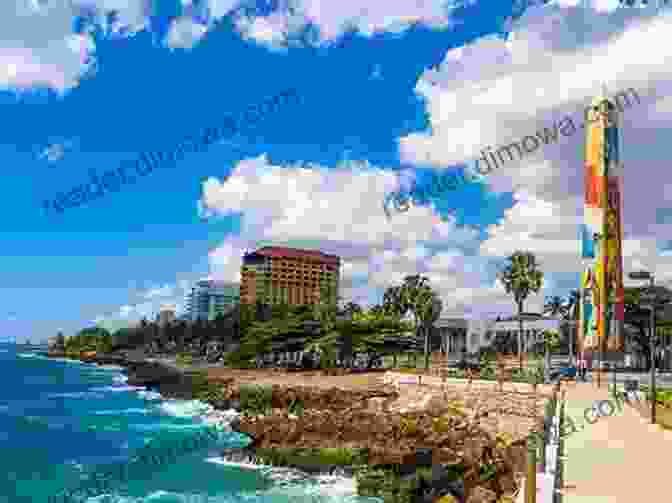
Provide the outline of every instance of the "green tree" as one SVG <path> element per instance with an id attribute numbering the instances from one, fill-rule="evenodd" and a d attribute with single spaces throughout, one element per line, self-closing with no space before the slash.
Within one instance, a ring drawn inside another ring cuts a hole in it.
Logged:
<path id="1" fill-rule="evenodd" d="M 429 369 L 429 342 L 431 334 L 431 330 L 433 325 L 440 316 L 443 304 L 436 294 L 428 287 L 423 287 L 418 296 L 418 316 L 420 320 L 421 328 L 424 334 L 425 369 Z"/>
<path id="2" fill-rule="evenodd" d="M 409 311 L 413 317 L 416 337 L 424 336 L 425 367 L 429 367 L 429 339 L 431 332 L 431 327 L 440 314 L 442 307 L 442 303 L 428 285 L 429 278 L 416 274 L 405 277 L 401 285 L 391 287 L 386 290 L 383 297 L 383 305 L 384 311 L 398 317 L 404 317 Z"/>
<path id="3" fill-rule="evenodd" d="M 64 351 L 65 349 L 65 343 L 66 341 L 64 336 L 62 332 L 58 332 L 54 342 L 54 349 L 55 349 L 59 351 Z"/>
<path id="4" fill-rule="evenodd" d="M 635 350 L 644 356 L 648 370 L 652 364 L 652 358 L 649 332 L 650 316 L 650 310 L 640 304 L 640 293 L 649 287 L 624 287 L 625 319 L 625 324 L 629 325 L 636 330 L 630 333 L 630 340 L 633 344 Z M 656 326 L 656 333 L 657 335 L 669 332 L 672 324 L 668 322 L 657 321 Z M 664 287 L 656 287 L 662 295 L 670 295 L 670 290 Z"/>
<path id="5" fill-rule="evenodd" d="M 542 341 L 544 352 L 544 381 L 547 382 L 550 380 L 551 353 L 559 347 L 560 343 L 560 335 L 558 331 L 554 330 L 544 330 L 542 333 Z"/>
<path id="6" fill-rule="evenodd" d="M 557 296 L 547 297 L 544 307 L 544 314 L 548 314 L 553 317 L 561 317 L 565 315 L 567 310 L 567 305 L 565 301 L 562 297 L 555 295 Z"/>
<path id="7" fill-rule="evenodd" d="M 344 314 L 351 316 L 355 316 L 355 313 L 362 313 L 363 311 L 360 305 L 357 304 L 353 302 L 349 302 L 344 306 L 343 310 Z"/>
<path id="8" fill-rule="evenodd" d="M 517 251 L 507 258 L 507 262 L 502 269 L 498 272 L 497 276 L 504 286 L 507 294 L 513 294 L 514 302 L 517 308 L 519 321 L 518 348 L 520 369 L 522 372 L 522 345 L 523 323 L 522 317 L 524 302 L 531 293 L 536 293 L 543 287 L 543 272 L 539 269 L 539 265 L 534 254 L 530 252 Z"/>

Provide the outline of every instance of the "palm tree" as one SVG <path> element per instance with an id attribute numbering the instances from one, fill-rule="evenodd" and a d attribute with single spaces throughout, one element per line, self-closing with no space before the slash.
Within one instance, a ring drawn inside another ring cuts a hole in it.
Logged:
<path id="1" fill-rule="evenodd" d="M 357 304 L 353 302 L 348 302 L 343 308 L 343 310 L 344 314 L 348 316 L 352 316 L 356 313 L 362 313 L 362 307 Z"/>
<path id="2" fill-rule="evenodd" d="M 394 287 L 387 288 L 383 296 L 382 311 L 386 314 L 397 315 L 395 316 L 402 317 L 405 315 L 409 308 L 407 300 L 404 296 L 404 291 L 402 290 L 402 286 L 392 286 Z"/>
<path id="3" fill-rule="evenodd" d="M 566 303 L 568 315 L 571 317 L 573 313 L 573 308 L 578 308 L 580 296 L 578 289 L 573 289 L 575 290 L 571 290 L 567 297 Z"/>
<path id="4" fill-rule="evenodd" d="M 522 371 L 522 344 L 523 322 L 522 317 L 524 301 L 526 300 L 530 293 L 537 293 L 541 288 L 543 284 L 543 272 L 537 268 L 539 265 L 534 254 L 530 252 L 517 251 L 505 259 L 509 262 L 498 272 L 497 276 L 504 286 L 507 294 L 513 294 L 514 299 L 518 312 L 519 329 L 518 340 L 519 366 Z"/>
<path id="5" fill-rule="evenodd" d="M 419 317 L 421 321 L 421 326 L 424 333 L 425 368 L 427 371 L 429 367 L 429 341 L 431 333 L 431 329 L 433 325 L 440 316 L 442 310 L 443 304 L 436 294 L 429 287 L 425 287 L 419 296 Z"/>
<path id="6" fill-rule="evenodd" d="M 58 332 L 54 342 L 54 349 L 58 351 L 64 351 L 65 349 L 65 338 L 62 332 Z"/>
<path id="7" fill-rule="evenodd" d="M 544 314 L 549 314 L 553 317 L 559 316 L 564 317 L 567 312 L 567 305 L 565 301 L 562 297 L 555 295 L 557 296 L 548 297 L 544 306 Z"/>
<path id="8" fill-rule="evenodd" d="M 428 284 L 429 278 L 416 274 L 405 277 L 401 286 L 392 288 L 388 297 L 390 307 L 393 312 L 401 313 L 401 317 L 410 311 L 413 317 L 416 330 L 416 337 L 421 335 L 424 331 L 424 339 L 425 367 L 428 368 L 429 362 L 429 338 L 430 330 L 427 324 L 432 322 L 432 319 L 439 316 L 442 305 Z"/>
<path id="9" fill-rule="evenodd" d="M 566 301 L 566 314 L 564 319 L 567 323 L 573 321 L 577 324 L 574 326 L 569 326 L 568 338 L 569 342 L 569 349 L 570 365 L 574 364 L 575 338 L 572 336 L 578 332 L 578 322 L 580 303 L 580 297 L 579 290 L 574 289 L 569 292 Z"/>
<path id="10" fill-rule="evenodd" d="M 550 356 L 552 351 L 559 345 L 559 341 L 560 337 L 558 332 L 554 330 L 543 330 L 542 337 L 544 349 L 544 382 L 548 383 L 550 379 L 550 372 L 551 360 Z"/>

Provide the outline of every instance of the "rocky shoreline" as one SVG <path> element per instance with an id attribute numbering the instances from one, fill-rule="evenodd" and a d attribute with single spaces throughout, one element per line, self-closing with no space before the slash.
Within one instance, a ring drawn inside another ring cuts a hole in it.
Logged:
<path id="1" fill-rule="evenodd" d="M 241 412 L 241 386 L 251 382 L 231 377 L 211 378 L 205 378 L 207 388 L 214 391 L 206 400 L 215 410 L 207 422 L 227 422 L 232 430 L 246 435 L 253 440 L 247 448 L 225 450 L 221 456 L 229 462 L 282 466 L 298 470 L 309 475 L 335 474 L 352 477 L 366 477 L 375 489 L 361 495 L 384 496 L 386 501 L 434 503 L 449 494 L 455 503 L 493 503 L 516 492 L 520 474 L 524 472 L 526 451 L 525 440 L 530 431 L 539 429 L 543 419 L 544 396 L 487 391 L 444 391 L 424 402 L 420 408 L 389 408 L 399 397 L 399 391 L 387 385 L 351 390 L 272 384 L 268 407 L 263 413 Z M 128 385 L 143 386 L 170 399 L 196 400 L 195 389 L 203 389 L 203 374 L 124 355 L 82 355 L 85 362 L 122 366 L 128 377 Z M 411 488 L 410 499 L 397 499 L 397 493 L 383 493 L 382 471 Z M 332 462 L 344 459 L 343 452 L 366 451 L 366 461 Z M 500 437 L 501 426 L 507 419 L 516 425 L 514 436 Z M 283 457 L 276 453 L 287 451 L 315 451 L 317 455 Z M 421 467 L 432 473 L 423 477 L 416 475 Z M 224 412 L 232 409 L 238 413 L 234 420 Z M 301 402 L 301 413 L 297 414 L 292 406 Z M 480 396 L 486 396 L 487 408 L 478 401 Z M 335 458 L 325 451 L 339 452 Z M 361 475 L 362 467 L 371 475 Z"/>

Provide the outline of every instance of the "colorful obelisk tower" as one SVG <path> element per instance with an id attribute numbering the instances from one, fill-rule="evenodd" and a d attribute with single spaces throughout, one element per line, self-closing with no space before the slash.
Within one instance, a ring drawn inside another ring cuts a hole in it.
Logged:
<path id="1" fill-rule="evenodd" d="M 618 115 L 615 105 L 604 94 L 594 100 L 586 110 L 585 183 L 584 222 L 581 229 L 582 255 L 585 269 L 581 279 L 581 311 L 578 347 L 583 350 L 607 349 L 618 352 L 623 346 L 624 298 L 622 258 L 622 222 L 621 218 L 622 198 L 622 165 L 619 154 Z"/>

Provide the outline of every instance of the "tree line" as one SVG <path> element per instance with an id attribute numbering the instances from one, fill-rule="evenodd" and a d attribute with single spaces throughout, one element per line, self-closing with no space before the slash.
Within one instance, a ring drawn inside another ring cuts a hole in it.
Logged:
<path id="1" fill-rule="evenodd" d="M 238 305 L 225 314 L 221 314 L 214 320 L 177 320 L 162 324 L 144 319 L 135 327 L 118 329 L 112 334 L 100 327 L 89 327 L 68 338 L 59 333 L 55 346 L 67 352 L 95 351 L 102 352 L 141 347 L 151 352 L 175 354 L 184 353 L 207 357 L 213 344 L 217 347 L 215 357 L 223 357 L 229 364 L 250 365 L 259 355 L 285 351 L 312 351 L 318 353 L 324 362 L 332 363 L 336 360 L 351 361 L 355 353 L 365 353 L 375 356 L 422 349 L 425 357 L 425 367 L 429 366 L 431 329 L 441 314 L 443 303 L 425 275 L 406 275 L 401 282 L 386 289 L 381 303 L 365 309 L 357 303 L 349 302 L 340 307 L 327 301 L 332 297 L 326 289 L 320 304 L 294 306 L 279 304 Z M 522 341 L 524 305 L 530 294 L 539 292 L 543 285 L 541 265 L 533 253 L 526 251 L 516 251 L 505 260 L 497 275 L 507 294 L 511 294 L 518 316 L 520 331 L 516 340 L 506 336 L 496 336 L 488 349 L 497 353 L 518 352 L 522 363 Z M 625 288 L 625 305 L 626 323 L 634 348 L 644 356 L 649 367 L 651 359 L 648 331 L 648 310 L 640 306 L 639 297 L 643 287 Z M 579 320 L 579 290 L 571 290 L 566 298 L 557 296 L 547 298 L 543 313 L 566 321 Z M 536 350 L 544 350 L 548 361 L 550 351 L 568 342 L 571 328 L 565 327 L 561 338 L 548 330 Z M 672 334 L 672 323 L 659 322 L 656 329 L 659 334 Z"/>

